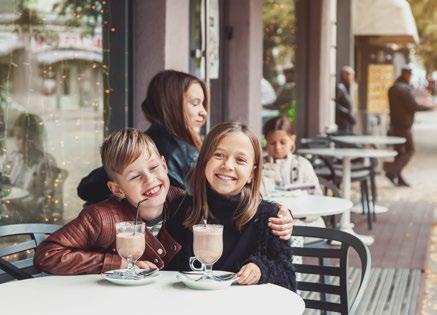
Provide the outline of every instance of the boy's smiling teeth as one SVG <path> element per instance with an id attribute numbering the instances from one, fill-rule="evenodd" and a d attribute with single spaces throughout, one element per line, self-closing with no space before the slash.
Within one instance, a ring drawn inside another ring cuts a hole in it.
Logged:
<path id="1" fill-rule="evenodd" d="M 144 196 L 149 197 L 155 194 L 160 190 L 161 186 L 162 185 L 158 185 L 148 190 L 146 190 L 143 194 Z"/>

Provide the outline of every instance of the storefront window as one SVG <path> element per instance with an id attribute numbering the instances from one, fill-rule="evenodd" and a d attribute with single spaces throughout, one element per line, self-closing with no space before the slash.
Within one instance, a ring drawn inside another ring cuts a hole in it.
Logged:
<path id="1" fill-rule="evenodd" d="M 76 188 L 81 178 L 94 168 L 100 165 L 99 147 L 103 139 L 103 102 L 105 66 L 102 61 L 102 14 L 106 1 L 40 0 L 27 1 L 5 0 L 0 2 L 0 198 L 0 224 L 39 222 L 62 223 L 71 220 L 81 210 L 83 202 L 77 197 Z"/>
<path id="2" fill-rule="evenodd" d="M 291 120 L 295 120 L 295 99 L 296 101 L 295 91 L 295 4 L 294 0 L 265 0 L 263 14 L 264 25 L 263 54 L 263 78 L 261 83 L 263 112 L 263 121 L 279 115 L 287 115 Z"/>

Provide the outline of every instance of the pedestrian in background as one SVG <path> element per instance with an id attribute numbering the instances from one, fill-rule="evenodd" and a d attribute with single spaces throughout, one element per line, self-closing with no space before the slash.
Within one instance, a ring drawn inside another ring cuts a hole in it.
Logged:
<path id="1" fill-rule="evenodd" d="M 340 77 L 340 81 L 336 87 L 336 123 L 338 127 L 338 134 L 353 134 L 353 126 L 355 125 L 356 121 L 353 115 L 353 109 L 351 91 L 352 86 L 354 79 L 355 72 L 352 68 L 348 66 L 344 66 L 341 70 Z"/>
<path id="2" fill-rule="evenodd" d="M 411 159 L 415 150 L 411 129 L 414 121 L 414 116 L 417 111 L 424 111 L 433 110 L 434 106 L 421 105 L 416 102 L 410 83 L 412 78 L 412 70 L 408 67 L 403 67 L 401 74 L 390 88 L 388 92 L 390 115 L 390 126 L 389 135 L 406 138 L 406 142 L 395 146 L 395 148 L 398 153 L 393 162 L 385 163 L 384 168 L 387 177 L 395 186 L 410 186 L 405 180 L 401 174 L 403 169 Z"/>

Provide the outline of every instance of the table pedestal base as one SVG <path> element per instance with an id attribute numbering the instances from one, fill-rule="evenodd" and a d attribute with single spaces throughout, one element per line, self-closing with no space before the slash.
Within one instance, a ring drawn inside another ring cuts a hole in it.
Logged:
<path id="1" fill-rule="evenodd" d="M 389 211 L 389 208 L 384 206 L 378 205 L 374 205 L 375 209 L 374 210 L 376 214 L 380 214 L 385 213 Z M 351 212 L 359 214 L 362 214 L 363 212 L 362 206 L 361 203 L 357 203 L 351 208 Z"/>

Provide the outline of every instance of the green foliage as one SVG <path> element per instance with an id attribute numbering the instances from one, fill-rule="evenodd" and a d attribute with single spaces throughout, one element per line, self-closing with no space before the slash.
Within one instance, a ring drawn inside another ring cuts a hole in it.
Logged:
<path id="1" fill-rule="evenodd" d="M 297 112 L 295 104 L 291 105 L 287 108 L 287 112 L 286 114 L 289 120 L 294 124 L 295 124 L 296 120 Z"/>
<path id="2" fill-rule="evenodd" d="M 29 33 L 31 32 L 36 35 L 44 31 L 44 22 L 35 9 L 30 8 L 31 1 L 27 0 L 20 0 L 17 5 L 18 12 L 22 13 L 14 22 L 15 27 L 14 31 L 18 33 Z"/>
<path id="3" fill-rule="evenodd" d="M 437 51 L 436 47 L 437 39 L 437 0 L 406 0 L 410 3 L 414 17 L 415 18 L 420 40 L 420 42 L 417 48 L 417 54 L 423 62 L 428 74 L 434 70 L 437 70 Z"/>
<path id="4" fill-rule="evenodd" d="M 295 56 L 294 51 L 295 41 L 295 7 L 294 0 L 264 0 L 264 10 L 263 14 L 264 30 L 264 38 L 263 42 L 264 48 L 263 64 L 264 68 L 263 70 L 264 76 L 268 81 L 276 85 L 276 79 L 277 75 L 276 70 L 276 65 L 286 65 L 294 62 Z M 273 52 L 274 48 L 276 51 L 275 56 Z"/>

